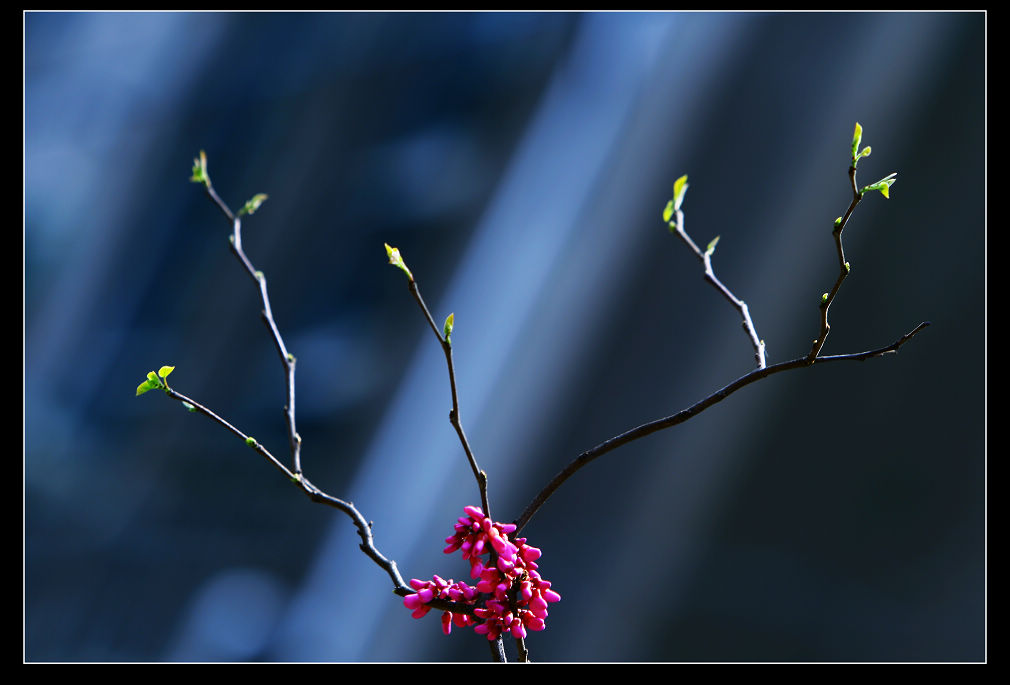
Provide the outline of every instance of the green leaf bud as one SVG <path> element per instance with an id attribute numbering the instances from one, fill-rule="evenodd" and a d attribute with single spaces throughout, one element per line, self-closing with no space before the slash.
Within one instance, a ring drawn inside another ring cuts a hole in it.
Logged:
<path id="1" fill-rule="evenodd" d="M 240 210 L 238 214 L 239 216 L 246 215 L 251 215 L 257 211 L 263 203 L 264 201 L 268 199 L 268 195 L 261 193 L 255 195 L 249 200 L 245 204 Z"/>
<path id="2" fill-rule="evenodd" d="M 403 261 L 398 249 L 384 243 L 388 258 L 389 258 L 389 263 L 401 269 L 408 277 L 410 281 L 414 281 L 412 274 Z"/>
<path id="3" fill-rule="evenodd" d="M 858 122 L 855 124 L 851 147 L 852 151 L 852 157 L 854 161 L 858 159 L 857 155 L 857 151 L 862 139 L 862 128 Z"/>
<path id="4" fill-rule="evenodd" d="M 711 256 L 714 252 L 717 244 L 720 238 L 721 237 L 717 235 L 707 246 L 705 254 Z"/>
<path id="5" fill-rule="evenodd" d="M 687 180 L 688 176 L 686 174 L 678 178 L 673 187 L 673 210 L 678 211 L 680 210 L 688 185 Z"/>
<path id="6" fill-rule="evenodd" d="M 823 293 L 821 299 L 822 304 L 827 302 L 829 297 L 829 293 Z"/>
<path id="7" fill-rule="evenodd" d="M 245 442 L 248 446 L 256 448 L 255 447 L 257 446 L 257 442 L 252 436 L 246 438 Z"/>
<path id="8" fill-rule="evenodd" d="M 210 187 L 210 180 L 207 171 L 207 163 L 205 151 L 201 150 L 198 157 L 194 159 L 194 163 L 192 171 L 191 182 L 203 183 L 205 186 Z"/>
<path id="9" fill-rule="evenodd" d="M 446 342 L 451 344 L 451 335 L 454 325 L 454 313 L 450 313 L 446 319 L 444 324 L 443 331 L 443 336 Z"/>
<path id="10" fill-rule="evenodd" d="M 663 212 L 663 221 L 669 223 L 674 213 L 674 203 L 671 198 L 666 205 Z"/>

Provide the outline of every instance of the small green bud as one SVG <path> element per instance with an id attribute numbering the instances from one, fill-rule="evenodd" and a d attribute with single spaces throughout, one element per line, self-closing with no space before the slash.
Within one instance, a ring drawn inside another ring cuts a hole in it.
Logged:
<path id="1" fill-rule="evenodd" d="M 870 146 L 867 146 L 860 152 L 859 157 L 861 158 L 870 156 L 872 150 Z"/>
<path id="2" fill-rule="evenodd" d="M 264 276 L 263 272 L 259 270 L 256 270 L 254 274 L 256 279 L 259 281 L 263 280 Z"/>
<path id="3" fill-rule="evenodd" d="M 246 438 L 245 442 L 248 446 L 256 448 L 255 447 L 257 446 L 257 442 L 252 436 Z"/>
<path id="4" fill-rule="evenodd" d="M 288 362 L 292 364 L 296 363 L 296 358 L 293 354 L 289 353 L 287 353 L 286 357 Z"/>
<path id="5" fill-rule="evenodd" d="M 673 210 L 676 211 L 680 210 L 688 185 L 687 181 L 688 177 L 686 174 L 677 179 L 673 187 Z"/>
<path id="6" fill-rule="evenodd" d="M 384 243 L 388 258 L 389 258 L 389 263 L 401 269 L 408 277 L 410 281 L 414 281 L 412 274 L 403 261 L 398 249 Z"/>
<path id="7" fill-rule="evenodd" d="M 714 252 L 717 244 L 720 238 L 721 237 L 717 235 L 707 246 L 705 254 L 711 256 Z"/>
<path id="8" fill-rule="evenodd" d="M 210 187 L 210 180 L 207 171 L 207 163 L 205 151 L 201 150 L 198 157 L 194 159 L 194 163 L 192 171 L 191 182 L 203 183 L 205 186 Z"/>
<path id="9" fill-rule="evenodd" d="M 829 293 L 823 293 L 821 299 L 821 303 L 826 303 L 829 297 Z"/>
<path id="10" fill-rule="evenodd" d="M 446 319 L 444 324 L 443 331 L 443 337 L 447 343 L 451 344 L 451 335 L 454 325 L 454 313 L 450 313 Z"/>
<path id="11" fill-rule="evenodd" d="M 671 198 L 666 205 L 663 212 L 663 221 L 669 223 L 674 213 L 674 203 Z"/>
<path id="12" fill-rule="evenodd" d="M 851 267 L 849 262 L 845 262 L 845 265 L 846 273 L 848 273 L 851 271 Z"/>
<path id="13" fill-rule="evenodd" d="M 197 410 L 195 406 L 187 402 L 183 401 L 182 403 L 185 408 L 190 412 L 197 412 Z"/>
<path id="14" fill-rule="evenodd" d="M 238 214 L 239 216 L 246 215 L 251 215 L 257 211 L 263 203 L 264 201 L 268 199 L 268 195 L 261 193 L 255 195 L 249 200 L 245 204 L 240 210 Z"/>
<path id="15" fill-rule="evenodd" d="M 862 139 L 862 128 L 858 122 L 855 124 L 851 147 L 852 151 L 852 157 L 854 161 L 858 159 L 857 155 L 857 151 Z"/>

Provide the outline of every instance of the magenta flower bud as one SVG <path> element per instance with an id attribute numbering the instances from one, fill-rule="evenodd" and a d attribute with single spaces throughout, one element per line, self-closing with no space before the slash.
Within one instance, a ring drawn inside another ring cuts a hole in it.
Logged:
<path id="1" fill-rule="evenodd" d="M 413 618 L 418 619 L 423 617 L 430 611 L 430 607 L 426 605 L 422 605 L 412 612 Z"/>
<path id="2" fill-rule="evenodd" d="M 441 618 L 442 630 L 445 635 L 449 635 L 451 633 L 452 621 L 452 613 L 445 610 Z"/>
<path id="3" fill-rule="evenodd" d="M 434 597 L 434 592 L 429 588 L 424 588 L 419 591 L 416 596 L 425 604 L 429 603 Z"/>
<path id="4" fill-rule="evenodd" d="M 547 603 L 544 598 L 538 595 L 530 599 L 529 606 L 531 611 L 537 616 L 541 618 L 545 617 L 547 614 Z"/>
<path id="5" fill-rule="evenodd" d="M 474 506 L 469 505 L 464 507 L 464 511 L 471 519 L 478 520 L 482 519 L 485 517 L 484 513 L 481 508 Z"/>
<path id="6" fill-rule="evenodd" d="M 535 547 L 525 545 L 520 548 L 519 555 L 527 562 L 533 562 L 542 556 L 542 551 Z"/>
<path id="7" fill-rule="evenodd" d="M 551 602 L 557 602 L 561 600 L 560 594 L 550 589 L 545 589 L 541 588 L 541 595 L 546 601 Z"/>
<path id="8" fill-rule="evenodd" d="M 517 527 L 515 524 L 510 523 L 506 524 L 498 524 L 500 528 L 503 533 L 511 533 L 515 531 Z"/>

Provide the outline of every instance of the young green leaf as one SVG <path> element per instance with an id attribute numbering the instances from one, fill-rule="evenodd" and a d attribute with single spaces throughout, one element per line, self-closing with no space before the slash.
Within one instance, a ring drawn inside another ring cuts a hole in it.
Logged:
<path id="1" fill-rule="evenodd" d="M 389 263 L 401 269 L 408 277 L 410 281 L 414 281 L 412 274 L 403 261 L 398 249 L 384 243 L 388 258 L 389 258 Z"/>
<path id="2" fill-rule="evenodd" d="M 174 370 L 175 366 L 162 366 L 158 372 L 158 376 L 162 379 L 166 379 L 169 374 Z"/>
<path id="3" fill-rule="evenodd" d="M 851 150 L 852 148 L 852 157 L 853 161 L 858 160 L 857 151 L 862 139 L 862 128 L 858 121 L 855 125 L 852 141 Z"/>
<path id="4" fill-rule="evenodd" d="M 663 221 L 669 223 L 674 213 L 674 203 L 672 199 L 668 201 L 668 202 L 664 209 L 663 214 Z"/>
<path id="5" fill-rule="evenodd" d="M 673 187 L 673 207 L 674 211 L 679 211 L 681 207 L 688 185 L 687 180 L 688 176 L 686 174 L 677 179 Z"/>
<path id="6" fill-rule="evenodd" d="M 137 387 L 136 396 L 139 396 L 151 390 L 156 389 L 159 387 L 158 385 L 153 383 L 149 380 L 146 380 Z"/>
<path id="7" fill-rule="evenodd" d="M 257 211 L 264 201 L 268 199 L 268 195 L 261 193 L 255 195 L 249 200 L 245 204 L 239 212 L 239 216 L 246 215 L 251 215 Z"/>
<path id="8" fill-rule="evenodd" d="M 446 319 L 444 324 L 443 331 L 443 336 L 446 342 L 451 344 L 451 334 L 453 329 L 454 323 L 454 313 L 450 313 Z"/>
<path id="9" fill-rule="evenodd" d="M 191 182 L 203 183 L 204 185 L 209 187 L 210 181 L 207 171 L 207 162 L 205 152 L 201 150 L 198 157 L 194 159 L 194 163 L 192 171 Z"/>

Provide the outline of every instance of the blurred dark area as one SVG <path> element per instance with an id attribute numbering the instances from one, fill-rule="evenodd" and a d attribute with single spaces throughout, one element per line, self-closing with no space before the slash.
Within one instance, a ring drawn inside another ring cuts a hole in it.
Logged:
<path id="1" fill-rule="evenodd" d="M 412 620 L 384 573 L 361 553 L 349 518 L 309 500 L 234 436 L 157 393 L 133 396 L 148 370 L 175 364 L 172 386 L 208 406 L 287 460 L 284 376 L 260 314 L 259 295 L 228 249 L 229 224 L 188 176 L 201 148 L 217 192 L 236 210 L 256 192 L 270 198 L 243 226 L 244 249 L 268 280 L 275 318 L 297 363 L 297 417 L 307 477 L 326 491 L 353 502 L 373 522 L 377 545 L 410 578 L 466 578 L 467 564 L 441 551 L 465 505 L 479 503 L 476 485 L 447 418 L 450 402 L 444 359 L 398 271 L 387 264 L 383 242 L 399 247 L 439 323 L 451 312 L 462 421 L 489 480 L 493 517 L 511 522 L 554 474 L 581 452 L 618 433 L 688 406 L 752 369 L 754 356 L 737 314 L 703 279 L 698 262 L 660 220 L 675 178 L 687 172 L 686 228 L 701 246 L 720 235 L 713 263 L 721 281 L 747 302 L 772 363 L 804 356 L 818 332 L 820 299 L 839 271 L 830 227 L 852 199 L 846 171 L 853 124 L 860 122 L 873 155 L 859 164 L 861 186 L 898 171 L 890 199 L 868 193 L 843 234 L 852 271 L 833 306 L 826 355 L 885 347 L 924 320 L 933 324 L 893 356 L 793 370 L 750 386 L 689 422 L 614 451 L 578 473 L 547 502 L 524 531 L 562 600 L 527 644 L 533 661 L 981 661 L 986 652 L 986 13 L 474 13 L 27 13 L 25 17 L 25 259 L 24 659 L 38 661 L 487 661 L 486 639 L 464 629 L 443 637 L 436 615 Z"/>

